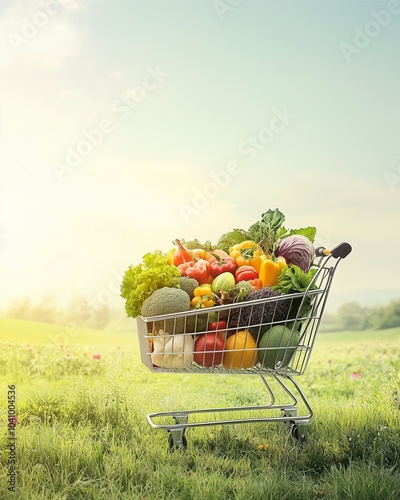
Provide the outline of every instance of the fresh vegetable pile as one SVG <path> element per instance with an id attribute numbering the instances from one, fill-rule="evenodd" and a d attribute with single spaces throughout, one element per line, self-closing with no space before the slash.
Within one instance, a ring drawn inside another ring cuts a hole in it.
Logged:
<path id="1" fill-rule="evenodd" d="M 299 333 L 290 329 L 287 321 L 293 317 L 293 301 L 288 295 L 297 292 L 303 292 L 311 282 L 316 270 L 311 268 L 314 256 L 313 244 L 316 232 L 314 226 L 295 230 L 287 230 L 283 225 L 285 217 L 277 208 L 262 214 L 261 220 L 250 226 L 248 230 L 235 229 L 221 236 L 215 245 L 208 241 L 202 245 L 198 240 L 188 241 L 175 239 L 173 247 L 166 254 L 159 250 L 145 254 L 141 263 L 126 270 L 121 287 L 121 296 L 126 300 L 125 309 L 129 317 L 152 317 L 172 314 L 167 318 L 156 318 L 148 323 L 152 363 L 156 366 L 172 369 L 186 368 L 193 363 L 199 366 L 212 367 L 220 365 L 227 369 L 251 368 L 258 363 L 268 369 L 287 365 L 300 337 Z M 193 310 L 203 310 L 199 314 L 173 315 Z M 273 297 L 273 301 L 260 300 L 258 304 L 245 302 Z M 239 306 L 220 309 L 220 305 L 235 304 Z"/>

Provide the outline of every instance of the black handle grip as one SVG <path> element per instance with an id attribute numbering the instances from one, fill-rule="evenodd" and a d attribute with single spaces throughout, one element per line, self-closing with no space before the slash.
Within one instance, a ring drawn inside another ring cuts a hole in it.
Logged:
<path id="1" fill-rule="evenodd" d="M 335 258 L 342 258 L 342 259 L 346 257 L 351 253 L 352 249 L 351 245 L 349 243 L 343 242 L 342 242 L 332 250 L 331 251 L 331 255 Z"/>

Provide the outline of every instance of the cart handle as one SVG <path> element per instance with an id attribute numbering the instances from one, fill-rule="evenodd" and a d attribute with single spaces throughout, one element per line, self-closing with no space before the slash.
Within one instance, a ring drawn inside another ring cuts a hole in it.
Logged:
<path id="1" fill-rule="evenodd" d="M 316 248 L 315 251 L 316 256 L 327 256 L 331 255 L 335 258 L 342 258 L 342 259 L 346 257 L 351 253 L 352 249 L 351 245 L 349 243 L 343 242 L 342 242 L 333 249 L 331 250 L 325 248 L 321 246 Z"/>

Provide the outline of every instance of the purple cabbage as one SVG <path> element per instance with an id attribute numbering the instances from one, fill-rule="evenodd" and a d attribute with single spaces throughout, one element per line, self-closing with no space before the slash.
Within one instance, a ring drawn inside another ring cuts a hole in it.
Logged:
<path id="1" fill-rule="evenodd" d="M 312 262 L 315 254 L 314 247 L 310 240 L 305 236 L 296 234 L 287 237 L 281 241 L 275 253 L 276 257 L 284 257 L 288 265 L 296 265 L 305 272 L 309 271 Z"/>

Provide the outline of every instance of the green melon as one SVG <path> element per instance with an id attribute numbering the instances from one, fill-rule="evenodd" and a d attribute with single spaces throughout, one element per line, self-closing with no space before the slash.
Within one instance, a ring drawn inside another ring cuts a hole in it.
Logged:
<path id="1" fill-rule="evenodd" d="M 258 345 L 259 348 L 264 350 L 259 350 L 259 361 L 266 369 L 274 369 L 283 368 L 287 366 L 290 360 L 293 355 L 300 340 L 300 334 L 296 331 L 293 332 L 288 328 L 282 325 L 276 325 L 269 328 L 263 333 Z"/>

